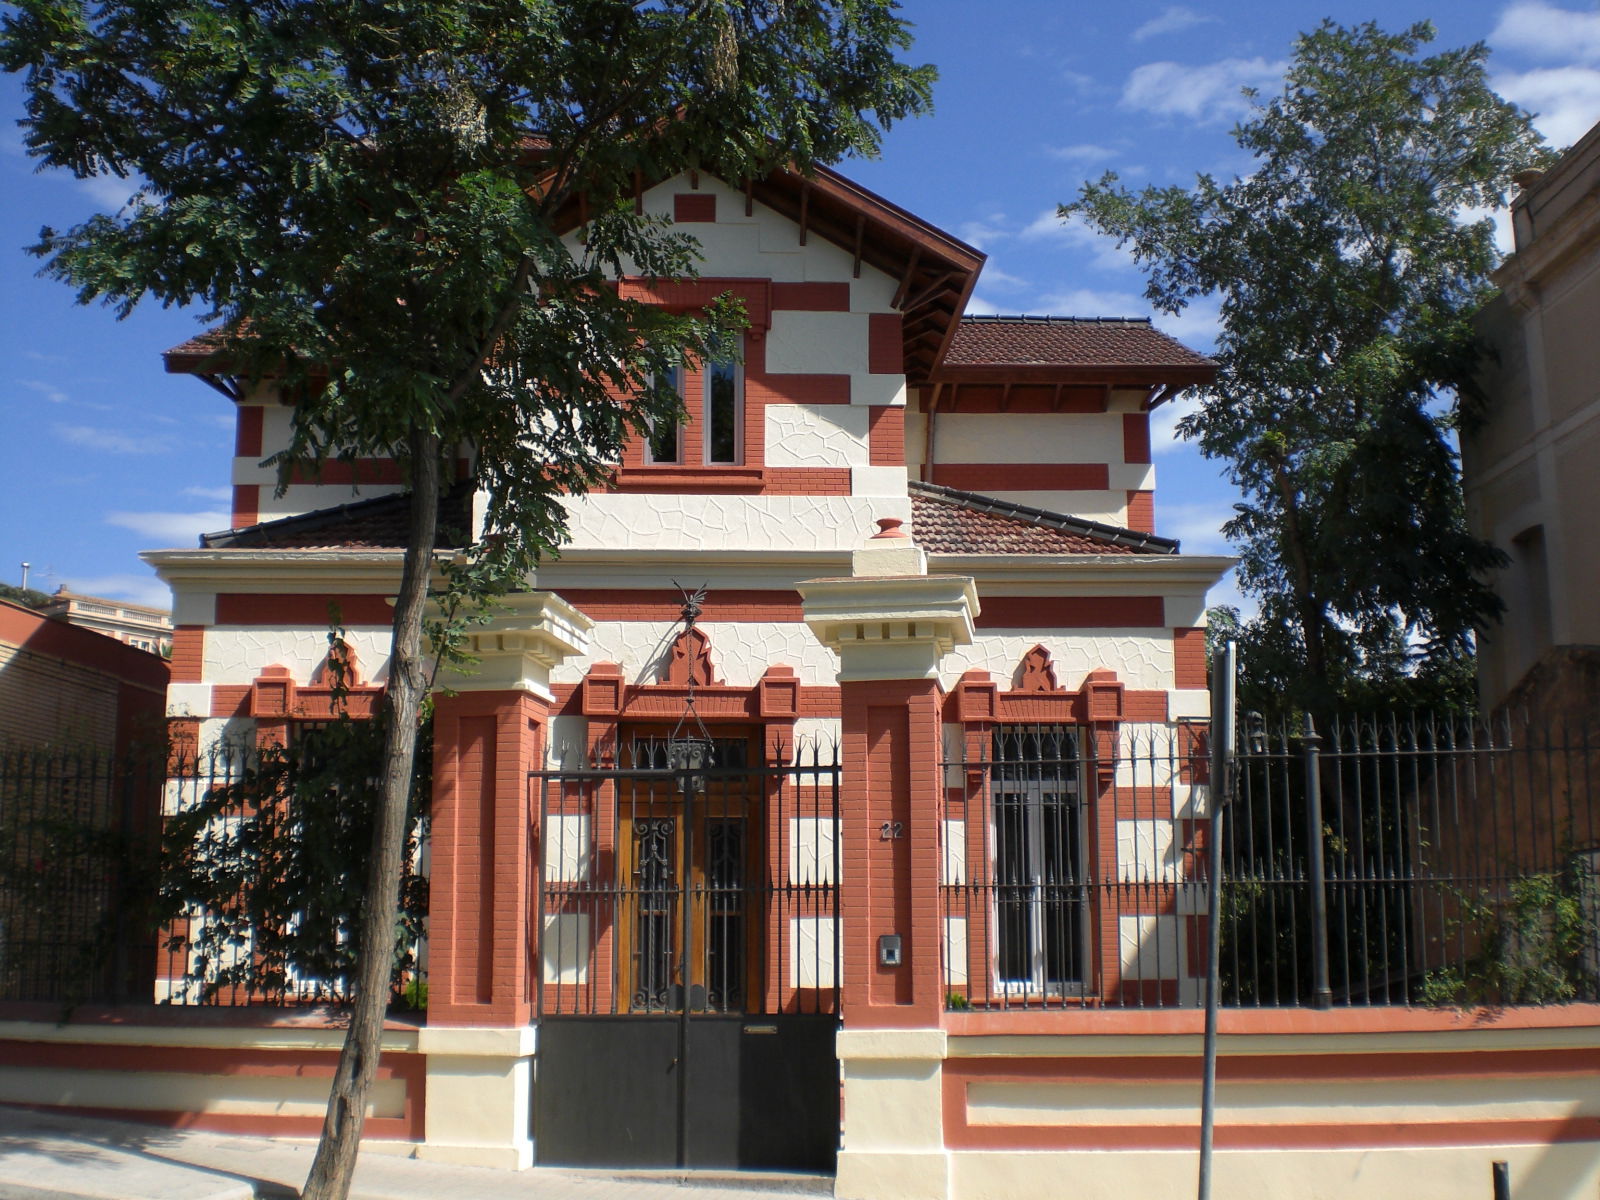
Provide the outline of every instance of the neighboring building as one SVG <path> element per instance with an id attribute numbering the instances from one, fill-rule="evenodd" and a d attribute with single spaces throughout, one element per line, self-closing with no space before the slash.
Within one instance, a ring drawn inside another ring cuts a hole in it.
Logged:
<path id="1" fill-rule="evenodd" d="M 1600 131 L 1598 124 L 1548 171 L 1531 174 L 1511 210 L 1516 250 L 1493 276 L 1502 293 L 1481 311 L 1479 326 L 1495 353 L 1483 376 L 1488 399 L 1483 427 L 1465 431 L 1462 447 L 1467 516 L 1472 529 L 1504 550 L 1512 560 L 1493 580 L 1507 607 L 1503 622 L 1481 640 L 1478 657 L 1481 696 L 1486 709 L 1500 706 L 1542 659 L 1561 647 L 1545 674 L 1566 672 L 1559 660 L 1577 661 L 1600 643 L 1600 540 L 1594 536 L 1600 505 L 1600 309 Z"/>
<path id="2" fill-rule="evenodd" d="M 169 610 L 70 592 L 63 584 L 41 609 L 45 615 L 104 634 L 134 648 L 163 655 L 171 652 L 172 626 Z"/>
<path id="3" fill-rule="evenodd" d="M 159 739 L 168 677 L 167 664 L 155 653 L 115 643 L 98 634 L 52 619 L 35 610 L 0 599 L 0 745 L 108 752 L 129 750 L 139 737 Z"/>

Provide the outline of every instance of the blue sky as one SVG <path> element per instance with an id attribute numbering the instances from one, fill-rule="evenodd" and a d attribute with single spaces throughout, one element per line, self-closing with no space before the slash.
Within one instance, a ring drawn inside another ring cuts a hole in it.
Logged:
<path id="1" fill-rule="evenodd" d="M 1390 30 L 1427 18 L 1436 23 L 1438 48 L 1485 40 L 1498 90 L 1538 114 L 1537 127 L 1557 146 L 1569 145 L 1600 118 L 1600 5 L 1594 0 L 1456 0 L 1448 5 L 1270 2 L 1090 5 L 1030 0 L 905 0 L 904 13 L 916 24 L 915 58 L 939 66 L 935 114 L 892 129 L 879 160 L 842 163 L 845 174 L 984 250 L 990 258 L 975 294 L 973 311 L 1091 316 L 1147 315 L 1142 278 L 1112 243 L 1053 216 L 1084 180 L 1114 169 L 1130 184 L 1187 183 L 1199 170 L 1230 177 L 1249 169 L 1227 132 L 1245 110 L 1241 87 L 1275 90 L 1296 34 L 1328 16 L 1346 25 L 1374 19 Z M 45 224 L 67 225 L 123 201 L 125 188 L 109 179 L 84 182 L 32 169 L 13 121 L 22 114 L 18 80 L 0 76 L 0 398 L 7 435 L 0 439 L 0 581 L 19 583 L 23 560 L 31 563 L 30 583 L 165 605 L 165 589 L 136 556 L 141 549 L 193 545 L 198 532 L 227 526 L 232 417 L 228 401 L 192 378 L 163 375 L 159 354 L 199 328 L 188 313 L 143 306 L 121 323 L 106 308 L 77 306 L 67 287 L 34 277 L 36 263 L 21 251 Z M 1158 430 L 1157 528 L 1197 552 L 1226 552 L 1217 530 L 1233 499 L 1217 468 L 1168 434 L 1172 405 Z M 1203 304 L 1157 324 L 1202 351 L 1214 336 L 1214 308 Z"/>

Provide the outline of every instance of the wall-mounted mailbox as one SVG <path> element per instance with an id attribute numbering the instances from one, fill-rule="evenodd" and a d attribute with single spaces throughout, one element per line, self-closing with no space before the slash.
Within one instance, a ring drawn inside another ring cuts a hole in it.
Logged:
<path id="1" fill-rule="evenodd" d="M 902 940 L 900 935 L 896 934 L 881 935 L 878 941 L 878 953 L 880 965 L 892 967 L 902 965 Z"/>

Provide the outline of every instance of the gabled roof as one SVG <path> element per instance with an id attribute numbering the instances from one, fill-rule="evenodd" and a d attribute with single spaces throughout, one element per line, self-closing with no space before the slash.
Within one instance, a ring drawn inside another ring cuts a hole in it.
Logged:
<path id="1" fill-rule="evenodd" d="M 817 166 L 807 175 L 783 168 L 761 180 L 733 186 L 744 192 L 747 206 L 757 201 L 797 223 L 802 246 L 808 237 L 821 237 L 850 253 L 858 265 L 865 262 L 900 281 L 891 305 L 901 312 L 905 370 L 910 382 L 922 382 L 947 348 L 986 257 L 981 252 L 827 167 Z M 218 358 L 226 340 L 221 330 L 212 330 L 164 353 L 168 373 L 225 374 L 227 365 Z M 582 198 L 574 198 L 555 215 L 556 227 L 563 231 L 578 227 L 588 216 Z M 663 180 L 640 179 L 640 193 Z"/>
<path id="2" fill-rule="evenodd" d="M 1148 318 L 1131 318 L 965 315 L 958 324 L 945 357 L 933 374 L 933 380 L 951 382 L 996 378 L 1105 383 L 1190 385 L 1208 383 L 1215 375 L 1216 363 L 1154 328 Z"/>
<path id="3" fill-rule="evenodd" d="M 398 549 L 406 546 L 409 521 L 410 492 L 401 492 L 274 520 L 239 529 L 203 534 L 200 541 L 202 549 Z M 460 549 L 471 537 L 473 483 L 466 481 L 455 484 L 440 499 L 436 549 Z"/>
<path id="4" fill-rule="evenodd" d="M 931 554 L 960 555 L 985 554 L 1020 555 L 1107 554 L 1178 554 L 1179 543 L 1175 540 L 920 481 L 910 481 L 909 489 L 912 506 L 912 535 L 918 545 Z"/>

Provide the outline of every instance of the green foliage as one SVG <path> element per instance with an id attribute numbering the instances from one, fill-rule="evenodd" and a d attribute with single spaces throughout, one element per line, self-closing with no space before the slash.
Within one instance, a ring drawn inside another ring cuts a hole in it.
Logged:
<path id="1" fill-rule="evenodd" d="M 1241 553 L 1240 586 L 1261 600 L 1260 615 L 1239 632 L 1245 657 L 1279 703 L 1322 711 L 1387 696 L 1419 674 L 1449 692 L 1471 650 L 1473 631 L 1496 619 L 1499 604 L 1482 579 L 1504 556 L 1465 530 L 1454 440 L 1454 425 L 1471 416 L 1480 346 L 1471 325 L 1496 260 L 1491 220 L 1467 215 L 1503 205 L 1514 173 L 1549 157 L 1525 115 L 1488 87 L 1483 44 L 1421 56 L 1434 31 L 1424 23 L 1392 35 L 1369 23 L 1350 30 L 1327 22 L 1298 40 L 1282 94 L 1259 104 L 1234 137 L 1257 161 L 1250 175 L 1225 184 L 1201 175 L 1192 189 L 1168 187 L 1129 192 L 1109 174 L 1064 208 L 1127 245 L 1149 274 L 1146 296 L 1162 311 L 1175 313 L 1200 296 L 1221 296 L 1218 378 L 1179 430 L 1226 467 L 1244 497 L 1226 531 Z"/>
<path id="2" fill-rule="evenodd" d="M 1599 945 L 1595 921 L 1600 909 L 1600 887 L 1591 868 L 1578 856 L 1569 854 L 1564 869 L 1516 877 L 1503 891 L 1456 891 L 1459 908 L 1454 933 L 1477 948 L 1463 965 L 1431 972 L 1422 987 L 1423 1002 L 1440 1006 L 1565 1003 L 1590 997 L 1596 992 Z"/>
<path id="3" fill-rule="evenodd" d="M 163 920 L 175 929 L 167 948 L 187 953 L 186 998 L 205 1002 L 229 995 L 269 1001 L 299 998 L 338 1003 L 349 1001 L 357 954 L 356 931 L 368 893 L 368 873 L 386 734 L 386 716 L 352 719 L 336 687 L 336 715 L 330 722 L 297 725 L 287 746 L 260 748 L 252 761 L 168 819 L 164 831 L 160 894 Z M 431 725 L 423 723 L 407 814 L 391 993 L 413 1007 L 425 1006 L 425 987 L 415 975 L 415 952 L 427 910 L 427 881 L 416 869 L 425 827 L 431 776 Z M 329 653 L 337 675 L 344 657 Z M 337 650 L 343 639 L 336 630 L 329 642 Z"/>
<path id="4" fill-rule="evenodd" d="M 49 595 L 31 588 L 24 588 L 13 585 L 0 583 L 0 598 L 32 609 L 42 609 L 50 600 Z"/>

